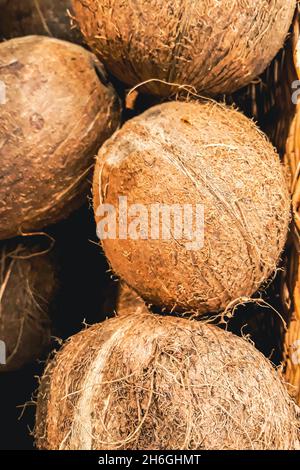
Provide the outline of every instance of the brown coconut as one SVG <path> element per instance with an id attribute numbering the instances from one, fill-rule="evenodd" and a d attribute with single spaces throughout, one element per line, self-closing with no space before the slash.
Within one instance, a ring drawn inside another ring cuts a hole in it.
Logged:
<path id="1" fill-rule="evenodd" d="M 183 319 L 137 313 L 115 318 L 94 326 L 72 337 L 47 368 L 41 382 L 38 398 L 35 435 L 37 445 L 40 449 L 63 450 L 108 450 L 123 449 L 164 450 L 209 449 L 213 450 L 234 449 L 294 449 L 300 436 L 296 416 L 296 408 L 270 362 L 248 342 L 216 327 Z"/>
<path id="2" fill-rule="evenodd" d="M 66 217 L 85 201 L 89 186 L 89 173 L 94 161 L 94 156 L 99 147 L 112 133 L 118 127 L 120 115 L 119 102 L 113 89 L 106 80 L 102 67 L 93 55 L 79 46 L 55 39 L 39 36 L 30 36 L 11 40 L 0 44 L 0 83 L 1 87 L 0 124 L 0 159 L 1 163 L 0 176 L 0 239 L 8 238 L 22 233 L 39 229 Z"/>
<path id="3" fill-rule="evenodd" d="M 123 240 L 118 229 L 115 238 L 102 239 L 102 244 L 113 271 L 149 303 L 172 310 L 201 313 L 221 311 L 237 298 L 251 296 L 275 269 L 287 235 L 290 202 L 279 158 L 272 146 L 252 122 L 235 110 L 212 102 L 202 103 L 169 102 L 152 108 L 140 116 L 128 122 L 108 140 L 99 152 L 94 179 L 94 206 L 97 224 L 107 231 L 106 223 L 109 219 L 98 210 L 110 203 L 116 210 L 117 230 L 119 225 L 119 196 L 126 196 L 128 208 L 137 203 L 145 207 L 148 225 L 145 240 L 142 225 L 135 230 L 136 240 L 128 229 L 138 220 L 138 215 L 127 218 L 128 227 Z M 168 206 L 178 204 L 183 211 L 184 204 L 191 204 L 195 226 L 197 204 L 204 207 L 204 247 L 191 250 L 185 237 L 174 239 L 172 230 L 175 224 L 175 217 L 171 218 L 171 239 L 163 239 L 162 223 L 160 227 L 159 240 L 151 237 L 151 209 L 158 203 Z"/>
<path id="4" fill-rule="evenodd" d="M 26 363 L 36 360 L 50 343 L 51 333 L 51 328 L 49 314 L 49 309 L 57 288 L 56 265 L 51 252 L 47 252 L 42 246 L 32 241 L 27 240 L 18 242 L 12 241 L 1 243 L 0 248 L 0 334 L 1 346 L 5 348 L 6 364 L 0 364 L 0 372 L 5 372 L 21 368 Z"/>
<path id="5" fill-rule="evenodd" d="M 181 88 L 165 86 L 161 81 L 192 88 L 201 93 L 215 94 L 232 92 L 249 83 L 264 70 L 283 44 L 293 17 L 296 4 L 296 0 L 195 0 L 191 1 L 175 0 L 138 0 L 132 2 L 121 0 L 73 0 L 74 11 L 86 41 L 116 77 L 131 86 L 150 81 L 139 90 L 152 94 L 167 95 Z"/>
<path id="6" fill-rule="evenodd" d="M 116 307 L 116 314 L 119 316 L 135 313 L 144 313 L 148 312 L 147 306 L 141 297 L 133 291 L 130 287 L 123 283 L 119 285 Z"/>
<path id="7" fill-rule="evenodd" d="M 0 20 L 0 35 L 6 39 L 35 34 L 51 36 L 77 43 L 82 43 L 83 39 L 81 33 L 72 20 L 73 13 L 71 0 L 0 0 L 0 9 L 1 13 Z"/>

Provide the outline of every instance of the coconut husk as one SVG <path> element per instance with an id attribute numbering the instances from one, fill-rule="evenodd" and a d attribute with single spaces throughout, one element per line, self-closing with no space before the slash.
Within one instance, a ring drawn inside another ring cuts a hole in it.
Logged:
<path id="1" fill-rule="evenodd" d="M 190 248 L 188 236 L 163 238 L 161 229 L 158 240 L 151 236 L 151 231 L 157 229 L 148 216 L 148 230 L 145 237 L 138 229 L 136 240 L 128 233 L 124 240 L 118 236 L 102 240 L 102 246 L 114 272 L 139 294 L 148 303 L 173 311 L 200 314 L 225 310 L 230 303 L 252 295 L 275 270 L 286 239 L 289 220 L 290 201 L 279 158 L 272 146 L 253 123 L 236 110 L 210 101 L 194 103 L 172 102 L 154 107 L 127 123 L 107 141 L 99 152 L 94 177 L 94 206 L 97 224 L 103 221 L 97 212 L 101 204 L 111 204 L 116 210 L 117 226 L 119 226 L 119 196 L 126 196 L 128 208 L 134 204 L 142 204 L 150 215 L 154 204 L 158 202 L 169 206 L 178 205 L 181 209 L 186 204 L 192 206 L 195 217 L 196 205 L 204 207 L 204 246 Z M 128 227 L 135 218 L 128 217 Z M 195 220 L 192 227 L 196 233 Z"/>
<path id="2" fill-rule="evenodd" d="M 128 286 L 124 283 L 120 283 L 116 307 L 116 314 L 119 316 L 127 315 L 129 313 L 143 313 L 148 312 L 147 306 L 141 297 Z"/>
<path id="3" fill-rule="evenodd" d="M 298 88 L 293 88 L 294 81 L 298 79 L 297 71 L 295 66 L 294 53 L 296 46 L 297 29 L 299 28 L 299 14 L 297 9 L 291 29 L 284 48 L 277 55 L 265 72 L 255 81 L 247 87 L 239 92 L 233 95 L 233 100 L 243 111 L 248 116 L 255 119 L 258 123 L 260 127 L 268 136 L 272 142 L 277 148 L 282 159 L 286 153 L 287 140 L 289 136 L 296 110 L 296 106 L 292 99 L 291 94 Z"/>
<path id="4" fill-rule="evenodd" d="M 214 450 L 237 449 L 293 449 L 297 447 L 299 436 L 299 423 L 296 417 L 296 407 L 269 361 L 248 342 L 216 327 L 191 320 L 159 316 L 148 313 L 130 313 L 94 326 L 71 338 L 48 366 L 42 379 L 38 398 L 35 434 L 37 446 L 42 449 L 79 450 L 108 450 L 125 449 L 164 450 L 209 449 Z"/>
<path id="5" fill-rule="evenodd" d="M 120 114 L 119 101 L 115 92 L 107 81 L 103 68 L 93 55 L 79 46 L 55 39 L 39 36 L 28 36 L 24 38 L 13 39 L 0 44 L 0 81 L 6 86 L 1 90 L 0 123 L 0 142 L 1 177 L 0 197 L 2 202 L 0 209 L 0 240 L 41 229 L 66 217 L 86 200 L 90 184 L 89 178 L 94 161 L 94 156 L 100 146 L 113 132 L 119 125 Z"/>
<path id="6" fill-rule="evenodd" d="M 0 0 L 0 9 L 1 13 L 0 20 L 0 36 L 4 39 L 9 39 L 33 34 L 50 36 L 76 43 L 83 44 L 83 38 L 79 30 L 72 19 L 73 13 L 71 2 L 70 0 Z"/>
<path id="7" fill-rule="evenodd" d="M 87 42 L 115 76 L 130 86 L 138 85 L 141 92 L 165 96 L 183 89 L 214 95 L 222 93 L 230 93 L 248 84 L 264 70 L 282 46 L 291 23 L 296 4 L 296 0 L 272 0 L 268 2 L 247 0 L 213 0 L 175 1 L 139 0 L 134 3 L 117 0 L 74 0 L 73 5 L 76 18 Z"/>
<path id="8" fill-rule="evenodd" d="M 50 343 L 51 333 L 51 326 L 49 314 L 49 309 L 57 288 L 56 265 L 51 253 L 44 249 L 42 245 L 33 240 L 14 240 L 0 244 L 0 340 L 5 343 L 6 355 L 6 364 L 0 364 L 0 373 L 18 369 L 28 363 L 38 359 Z"/>

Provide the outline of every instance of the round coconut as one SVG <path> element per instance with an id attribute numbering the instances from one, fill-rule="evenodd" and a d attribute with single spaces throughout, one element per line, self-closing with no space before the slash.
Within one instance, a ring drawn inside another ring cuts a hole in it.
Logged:
<path id="1" fill-rule="evenodd" d="M 99 236 L 113 271 L 149 303 L 172 310 L 201 313 L 221 311 L 231 302 L 243 296 L 251 296 L 275 269 L 285 242 L 288 228 L 290 201 L 279 157 L 272 146 L 252 122 L 235 110 L 213 102 L 199 103 L 170 102 L 152 108 L 127 123 L 107 141 L 99 152 L 94 179 L 94 206 Z M 114 210 L 107 215 L 106 210 L 112 206 Z"/>
<path id="2" fill-rule="evenodd" d="M 119 290 L 117 298 L 116 309 L 116 314 L 119 316 L 135 313 L 144 313 L 148 312 L 147 306 L 141 297 L 136 294 L 130 287 L 123 283 L 120 283 Z"/>
<path id="3" fill-rule="evenodd" d="M 0 197 L 2 203 L 0 209 L 0 240 L 39 229 L 65 218 L 85 201 L 89 186 L 89 175 L 94 162 L 94 157 L 99 147 L 112 133 L 118 127 L 120 115 L 119 101 L 113 89 L 107 81 L 102 67 L 92 54 L 79 46 L 58 40 L 41 36 L 28 36 L 24 38 L 17 38 L 0 44 L 0 129 L 0 157 L 1 163 L 0 176 L 1 180 Z"/>
<path id="4" fill-rule="evenodd" d="M 163 317 L 145 313 L 124 315 L 94 326 L 74 336 L 49 364 L 42 379 L 38 395 L 36 428 L 35 433 L 37 446 L 42 449 L 59 450 L 91 450 L 140 449 L 144 450 L 207 449 L 212 450 L 235 449 L 293 449 L 298 445 L 299 433 L 296 418 L 296 407 L 269 361 L 248 342 L 214 326 L 172 317 Z"/>
<path id="5" fill-rule="evenodd" d="M 79 29 L 77 28 L 72 20 L 73 13 L 71 0 L 0 0 L 0 9 L 1 13 L 0 22 L 0 35 L 5 39 L 35 34 L 50 36 L 78 43 L 82 43 L 83 39 Z"/>
<path id="6" fill-rule="evenodd" d="M 151 94 L 164 95 L 180 90 L 180 86 L 191 87 L 199 92 L 211 94 L 230 93 L 249 83 L 264 70 L 282 46 L 290 26 L 296 6 L 295 0 L 214 0 L 167 0 L 163 2 L 155 0 L 137 0 L 133 2 L 125 2 L 121 0 L 73 0 L 75 14 L 87 43 L 99 56 L 115 76 L 129 85 L 136 85 L 149 80 L 140 90 Z M 161 82 L 177 84 L 175 88 Z"/>
<path id="7" fill-rule="evenodd" d="M 56 292 L 57 286 L 55 262 L 50 252 L 45 252 L 42 246 L 33 242 L 24 241 L 11 241 L 0 244 L 0 331 L 1 351 L 4 357 L 0 365 L 0 372 L 5 372 L 21 368 L 25 364 L 33 361 L 40 357 L 44 350 L 50 344 L 51 332 L 49 314 L 50 303 L 53 299 Z"/>

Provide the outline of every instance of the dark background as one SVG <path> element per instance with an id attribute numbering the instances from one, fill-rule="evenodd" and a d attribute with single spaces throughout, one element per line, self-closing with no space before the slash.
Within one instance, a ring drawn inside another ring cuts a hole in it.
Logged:
<path id="1" fill-rule="evenodd" d="M 53 326 L 53 336 L 65 339 L 81 330 L 84 322 L 91 324 L 101 321 L 109 316 L 113 315 L 118 284 L 109 271 L 106 260 L 97 242 L 95 225 L 91 208 L 83 207 L 67 221 L 61 223 L 47 231 L 55 240 L 54 250 L 58 263 L 59 291 L 54 302 L 50 307 L 50 314 Z M 34 444 L 31 432 L 34 426 L 35 407 L 33 403 L 38 385 L 38 377 L 42 374 L 46 359 L 51 349 L 59 349 L 59 344 L 53 337 L 53 342 L 41 360 L 27 366 L 19 371 L 7 373 L 0 373 L 0 420 L 1 424 L 0 441 L 0 449 L 4 450 L 25 449 L 32 449 Z"/>

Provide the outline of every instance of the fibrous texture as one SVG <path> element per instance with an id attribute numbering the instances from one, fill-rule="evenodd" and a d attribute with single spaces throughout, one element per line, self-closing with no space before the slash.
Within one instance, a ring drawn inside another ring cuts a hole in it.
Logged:
<path id="1" fill-rule="evenodd" d="M 136 313 L 144 313 L 148 311 L 147 307 L 145 303 L 142 298 L 137 295 L 133 290 L 124 283 L 120 283 L 119 288 L 117 300 L 116 310 L 116 314 L 119 316 Z"/>
<path id="2" fill-rule="evenodd" d="M 61 39 L 68 40 L 72 42 L 81 43 L 83 39 L 78 29 L 72 25 L 72 11 L 71 0 L 0 0 L 0 36 L 6 39 L 34 34 L 52 36 Z"/>
<path id="3" fill-rule="evenodd" d="M 272 366 L 250 343 L 216 327 L 182 319 L 137 313 L 109 320 L 74 336 L 48 366 L 41 382 L 37 407 L 36 442 L 40 449 L 82 449 L 87 450 L 140 449 L 144 450 L 205 449 L 292 449 L 297 446 L 299 435 L 296 418 L 296 408 Z"/>
<path id="4" fill-rule="evenodd" d="M 45 253 L 42 247 L 35 243 L 26 241 L 22 242 L 10 241 L 1 244 L 0 249 L 0 339 L 5 345 L 6 364 L 0 365 L 0 372 L 5 372 L 21 368 L 25 364 L 37 359 L 50 342 L 51 332 L 49 313 L 49 307 L 57 288 L 56 271 L 54 259 L 50 253 Z"/>
<path id="5" fill-rule="evenodd" d="M 163 85 L 159 80 L 193 87 L 199 92 L 213 94 L 230 93 L 247 84 L 264 70 L 282 46 L 291 23 L 296 4 L 295 0 L 167 0 L 138 0 L 134 2 L 121 0 L 73 0 L 74 11 L 86 41 L 105 63 L 112 73 L 129 85 L 136 85 L 150 79 L 140 90 L 153 94 L 166 95 L 179 89 Z"/>
<path id="6" fill-rule="evenodd" d="M 102 83 L 98 77 L 105 81 L 103 70 L 94 56 L 79 46 L 62 41 L 40 36 L 29 36 L 25 38 L 14 39 L 0 44 L 0 159 L 1 163 L 0 176 L 0 239 L 12 237 L 22 233 L 42 228 L 66 217 L 84 202 L 89 188 L 88 177 L 94 161 L 94 156 L 100 146 L 118 126 L 120 117 L 119 102 L 113 89 L 106 83 Z"/>
<path id="7" fill-rule="evenodd" d="M 244 296 L 251 296 L 275 269 L 285 242 L 288 228 L 290 201 L 279 158 L 272 146 L 252 122 L 238 112 L 213 102 L 199 103 L 170 102 L 153 108 L 127 123 L 106 142 L 99 153 L 94 179 L 94 207 L 98 226 L 104 223 L 101 208 L 108 204 L 116 209 L 116 226 L 125 229 L 125 236 L 117 229 L 115 238 L 102 232 L 102 245 L 113 270 L 149 303 L 172 310 L 201 313 L 221 311 L 226 308 L 230 302 Z M 196 239 L 203 231 L 205 244 L 191 247 L 188 242 L 191 231 L 186 233 L 183 220 L 186 205 L 192 211 L 193 229 Z M 167 224 L 166 218 L 160 220 L 158 228 L 157 218 L 152 218 L 153 212 L 158 207 L 160 211 L 169 207 L 171 215 L 169 219 L 170 237 L 164 236 L 164 228 Z M 139 218 L 130 211 L 135 204 L 141 205 L 144 212 L 132 237 L 131 224 Z M 171 216 L 179 206 L 183 232 L 175 238 L 176 217 Z M 197 229 L 196 213 L 199 207 L 204 209 L 204 226 Z M 128 210 L 124 222 L 120 207 L 120 199 L 125 197 Z"/>

